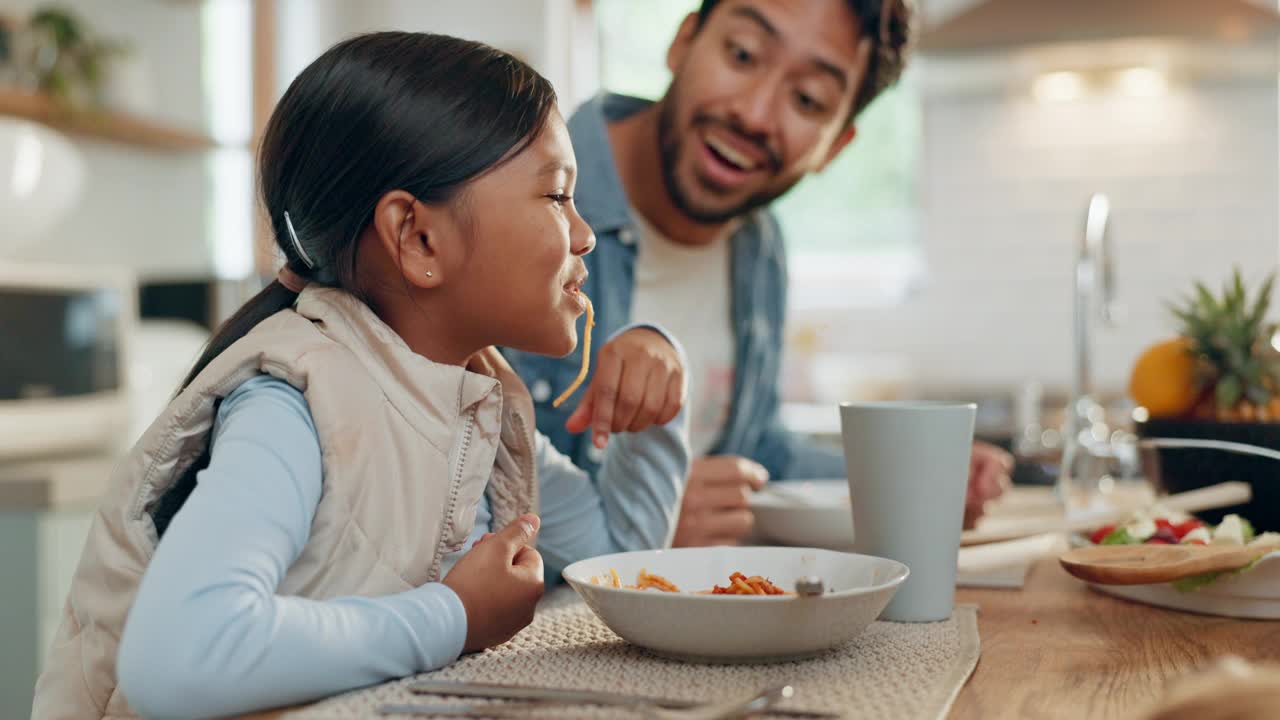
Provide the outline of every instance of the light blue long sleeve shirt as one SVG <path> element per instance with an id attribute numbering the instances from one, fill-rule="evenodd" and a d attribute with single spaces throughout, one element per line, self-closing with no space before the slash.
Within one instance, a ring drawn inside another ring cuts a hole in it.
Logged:
<path id="1" fill-rule="evenodd" d="M 391 596 L 337 598 L 323 601 L 277 595 L 275 590 L 306 544 L 322 488 L 321 448 L 305 396 L 285 382 L 265 375 L 249 380 L 224 398 L 215 421 L 209 467 L 198 474 L 196 487 L 172 520 L 143 577 L 122 638 L 118 659 L 118 681 L 131 706 L 144 717 L 214 717 L 300 702 L 448 665 L 462 654 L 468 620 L 459 597 L 439 581 Z M 537 542 L 550 582 L 571 562 L 598 554 L 664 546 L 673 528 L 688 461 L 682 416 L 671 423 L 639 433 L 613 435 L 601 472 L 592 480 L 539 434 L 535 451 L 540 487 L 542 524 Z M 463 550 L 444 559 L 443 573 L 491 526 L 487 501 L 477 509 L 476 525 Z"/>

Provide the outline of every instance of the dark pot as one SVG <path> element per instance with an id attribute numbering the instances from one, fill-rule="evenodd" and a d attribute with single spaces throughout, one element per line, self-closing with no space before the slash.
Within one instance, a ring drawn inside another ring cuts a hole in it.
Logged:
<path id="1" fill-rule="evenodd" d="M 1266 530 L 1280 531 L 1280 461 L 1264 457 L 1238 454 L 1216 449 L 1161 448 L 1142 452 L 1144 471 L 1158 489 L 1172 494 L 1230 481 L 1248 482 L 1252 488 L 1252 499 L 1248 504 L 1197 513 L 1204 521 L 1216 523 L 1228 513 L 1237 513 L 1252 523 L 1259 532 Z M 1154 419 L 1136 425 L 1135 430 L 1139 438 L 1170 438 L 1215 440 L 1248 444 L 1280 451 L 1280 423 L 1240 422 L 1217 422 L 1201 420 Z"/>

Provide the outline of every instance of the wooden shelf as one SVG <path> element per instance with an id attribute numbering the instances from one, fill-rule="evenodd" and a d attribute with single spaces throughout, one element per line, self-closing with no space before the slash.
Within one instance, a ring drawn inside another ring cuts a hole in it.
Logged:
<path id="1" fill-rule="evenodd" d="M 48 125 L 70 134 L 131 145 L 152 150 L 177 151 L 195 151 L 208 149 L 217 145 L 211 138 L 194 132 L 168 127 L 130 115 L 103 110 L 69 111 L 59 106 L 46 96 L 8 89 L 0 89 L 0 114 L 21 117 Z"/>

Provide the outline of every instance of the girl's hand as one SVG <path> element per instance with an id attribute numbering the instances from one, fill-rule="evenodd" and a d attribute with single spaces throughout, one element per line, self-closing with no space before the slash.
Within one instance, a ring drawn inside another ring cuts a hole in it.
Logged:
<path id="1" fill-rule="evenodd" d="M 596 359 L 597 368 L 580 404 L 565 424 L 570 432 L 579 433 L 591 428 L 593 432 L 593 443 L 598 448 L 605 447 L 611 432 L 637 432 L 656 424 L 667 424 L 678 414 L 685 401 L 685 371 L 677 350 L 663 335 L 653 329 L 640 327 L 624 332 L 602 347 Z"/>
<path id="2" fill-rule="evenodd" d="M 543 562 L 534 545 L 540 523 L 537 515 L 527 513 L 500 531 L 483 537 L 484 543 L 478 542 L 463 556 L 442 581 L 460 597 L 467 615 L 467 635 L 463 651 L 469 652 L 481 650 L 507 641 L 532 621 L 536 605 L 544 593 Z"/>

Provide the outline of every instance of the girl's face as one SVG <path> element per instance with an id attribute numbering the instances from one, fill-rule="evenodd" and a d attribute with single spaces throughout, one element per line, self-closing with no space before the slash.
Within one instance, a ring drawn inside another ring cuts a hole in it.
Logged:
<path id="1" fill-rule="evenodd" d="M 465 254 L 458 267 L 450 272 L 449 287 L 463 332 L 474 331 L 479 345 L 498 345 L 551 356 L 568 355 L 577 345 L 576 319 L 586 311 L 586 298 L 580 291 L 587 274 L 581 257 L 593 249 L 595 241 L 592 231 L 577 211 L 572 200 L 576 178 L 576 161 L 563 118 L 554 109 L 538 137 L 514 158 L 469 183 L 459 201 L 460 228 L 467 237 Z"/>

